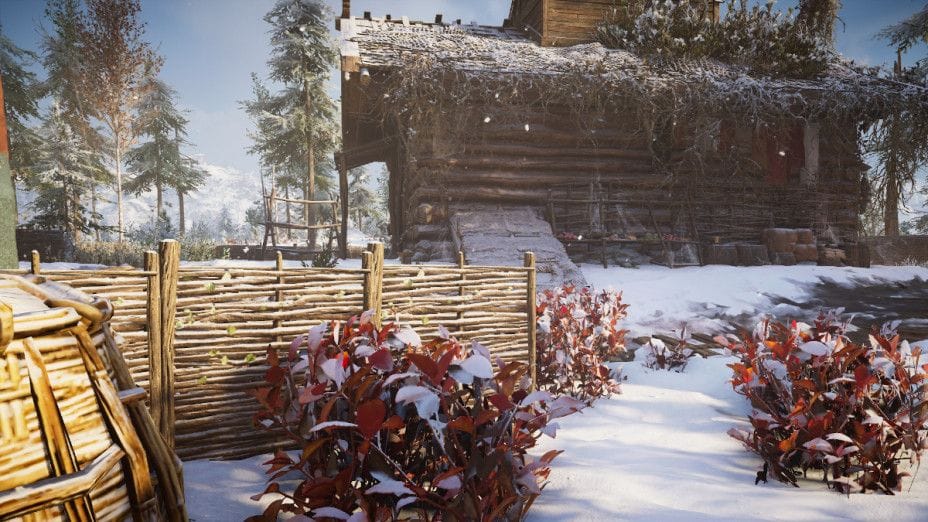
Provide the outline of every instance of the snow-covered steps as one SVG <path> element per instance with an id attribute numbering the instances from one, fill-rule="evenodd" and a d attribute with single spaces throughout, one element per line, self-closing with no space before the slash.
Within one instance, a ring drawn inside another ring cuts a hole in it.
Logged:
<path id="1" fill-rule="evenodd" d="M 536 255 L 537 283 L 539 288 L 550 288 L 566 283 L 584 286 L 587 282 L 579 269 L 568 256 L 562 243 L 555 238 L 549 225 L 535 207 L 481 204 L 453 205 L 449 210 L 449 220 L 456 249 L 463 252 L 468 265 L 522 265 L 524 253 L 530 251 Z"/>

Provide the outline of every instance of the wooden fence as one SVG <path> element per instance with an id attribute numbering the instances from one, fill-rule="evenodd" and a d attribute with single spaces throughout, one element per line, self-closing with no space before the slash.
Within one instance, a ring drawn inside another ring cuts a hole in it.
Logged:
<path id="1" fill-rule="evenodd" d="M 66 270 L 43 270 L 37 255 L 33 256 L 32 273 L 111 299 L 116 310 L 112 325 L 125 340 L 121 345 L 134 380 L 150 391 L 152 416 L 165 438 L 182 459 L 213 458 L 239 458 L 271 451 L 282 444 L 251 426 L 257 403 L 247 392 L 262 384 L 266 367 L 263 363 L 268 345 L 286 351 L 292 339 L 323 321 L 341 320 L 369 309 L 376 311 L 375 317 L 412 326 L 425 340 L 433 337 L 441 324 L 463 342 L 478 341 L 505 360 L 526 359 L 534 369 L 535 323 L 535 275 L 533 254 L 526 253 L 524 267 L 466 266 L 462 256 L 456 265 L 384 265 L 383 244 L 372 243 L 363 256 L 361 269 L 284 268 L 279 254 L 276 267 L 179 267 L 177 242 L 164 241 L 159 253 L 147 252 L 144 269 Z"/>

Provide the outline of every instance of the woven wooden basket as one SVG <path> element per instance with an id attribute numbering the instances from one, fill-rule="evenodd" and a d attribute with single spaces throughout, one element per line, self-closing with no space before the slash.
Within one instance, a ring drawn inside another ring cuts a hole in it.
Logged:
<path id="1" fill-rule="evenodd" d="M 0 519 L 5 520 L 142 520 L 184 520 L 182 478 L 173 456 L 158 435 L 144 405 L 144 392 L 133 384 L 107 324 L 113 312 L 107 300 L 94 299 L 66 287 L 37 278 L 30 280 L 0 275 Z M 156 470 L 157 494 L 151 477 L 147 449 Z"/>

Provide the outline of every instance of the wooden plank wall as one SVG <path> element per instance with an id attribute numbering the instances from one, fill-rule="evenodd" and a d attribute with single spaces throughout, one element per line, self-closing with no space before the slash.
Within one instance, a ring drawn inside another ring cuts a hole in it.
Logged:
<path id="1" fill-rule="evenodd" d="M 512 15 L 512 22 L 514 27 L 528 31 L 534 40 L 541 42 L 545 31 L 544 20 L 545 22 L 544 11 L 547 0 L 514 0 Z"/>
<path id="2" fill-rule="evenodd" d="M 617 0 L 548 0 L 544 23 L 545 31 L 542 45 L 549 46 L 568 46 L 595 41 L 595 33 L 597 28 L 612 12 L 621 2 Z"/>

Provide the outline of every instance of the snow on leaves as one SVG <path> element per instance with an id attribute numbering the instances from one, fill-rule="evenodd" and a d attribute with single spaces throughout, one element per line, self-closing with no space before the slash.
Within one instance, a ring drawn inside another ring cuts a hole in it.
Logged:
<path id="1" fill-rule="evenodd" d="M 821 470 L 830 486 L 840 491 L 876 491 L 890 494 L 902 490 L 902 480 L 907 474 L 900 468 L 903 461 L 919 462 L 922 451 L 928 446 L 928 404 L 924 391 L 928 382 L 928 366 L 921 363 L 921 351 L 900 340 L 891 325 L 872 329 L 869 344 L 856 344 L 844 334 L 849 324 L 838 320 L 839 311 L 820 315 L 811 327 L 767 322 L 727 346 L 740 361 L 729 365 L 733 371 L 732 384 L 735 390 L 749 399 L 756 410 L 750 417 L 752 431 L 732 430 L 728 433 L 764 459 L 766 469 L 781 481 L 796 485 L 800 476 L 810 469 Z"/>
<path id="2" fill-rule="evenodd" d="M 624 341 L 626 330 L 620 328 L 620 321 L 625 318 L 627 306 L 621 303 L 621 294 L 605 291 L 596 293 L 587 288 L 577 289 L 569 285 L 555 290 L 547 290 L 539 296 L 537 305 L 538 329 L 536 354 L 538 358 L 538 386 L 554 394 L 568 394 L 587 401 L 619 392 L 620 388 L 615 375 L 604 363 L 616 358 L 625 352 Z"/>
<path id="3" fill-rule="evenodd" d="M 255 417 L 256 425 L 285 436 L 302 448 L 298 459 L 281 452 L 269 464 L 270 483 L 264 494 L 282 494 L 280 479 L 292 471 L 304 478 L 292 494 L 277 499 L 263 516 L 273 520 L 279 513 L 338 520 L 390 520 L 416 512 L 426 519 L 496 519 L 500 513 L 521 520 L 547 480 L 554 451 L 535 461 L 526 454 L 542 435 L 554 436 L 558 425 L 550 421 L 584 409 L 586 403 L 572 397 L 527 389 L 528 366 L 521 362 L 491 363 L 489 350 L 477 343 L 465 348 L 445 329 L 437 339 L 425 342 L 411 329 L 400 330 L 389 324 L 378 330 L 368 316 L 319 326 L 294 341 L 285 361 L 269 350 L 267 386 L 254 392 L 262 407 Z"/>

